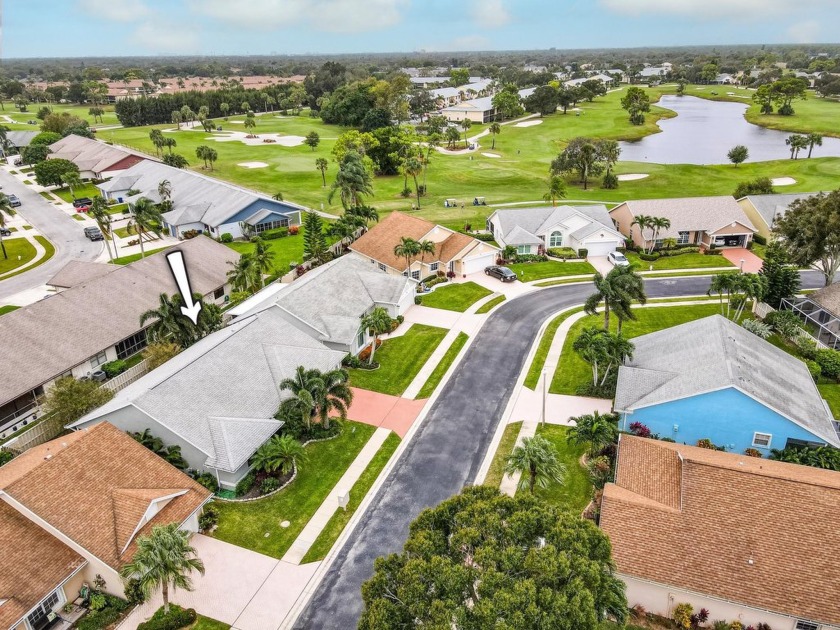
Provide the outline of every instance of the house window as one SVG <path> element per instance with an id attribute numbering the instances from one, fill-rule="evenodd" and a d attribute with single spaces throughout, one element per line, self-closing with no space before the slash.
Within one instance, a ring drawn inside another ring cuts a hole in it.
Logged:
<path id="1" fill-rule="evenodd" d="M 562 247 L 563 240 L 563 236 L 562 232 L 556 231 L 552 232 L 549 238 L 549 247 L 554 248 L 558 247 Z"/>
<path id="2" fill-rule="evenodd" d="M 124 359 L 136 353 L 142 349 L 147 345 L 146 334 L 145 330 L 142 330 L 137 333 L 123 340 L 116 345 L 117 355 L 118 359 Z"/>
<path id="3" fill-rule="evenodd" d="M 430 263 L 430 271 L 434 272 L 438 270 L 439 266 L 439 263 L 437 262 L 433 262 L 435 263 Z"/>
<path id="4" fill-rule="evenodd" d="M 90 364 L 92 368 L 98 367 L 107 361 L 106 351 L 103 350 L 96 355 L 90 359 Z"/>
<path id="5" fill-rule="evenodd" d="M 213 294 L 214 299 L 219 299 L 223 297 L 224 295 L 224 286 L 223 286 L 216 289 Z"/>
<path id="6" fill-rule="evenodd" d="M 795 630 L 819 630 L 819 625 L 813 622 L 802 620 L 797 620 Z"/>
<path id="7" fill-rule="evenodd" d="M 450 261 L 448 264 L 448 271 L 453 272 L 454 272 L 454 261 Z"/>
<path id="8" fill-rule="evenodd" d="M 39 630 L 49 625 L 50 620 L 47 618 L 62 601 L 61 592 L 59 588 L 41 602 L 27 617 L 28 625 L 35 630 Z"/>
<path id="9" fill-rule="evenodd" d="M 531 253 L 531 246 L 529 245 L 518 245 L 517 248 L 517 254 L 527 254 Z"/>
<path id="10" fill-rule="evenodd" d="M 420 272 L 419 270 L 415 270 L 411 272 L 411 275 L 412 279 L 419 280 L 420 278 Z"/>
<path id="11" fill-rule="evenodd" d="M 492 234 L 494 234 L 494 225 L 490 220 L 486 221 L 486 229 Z"/>
<path id="12" fill-rule="evenodd" d="M 772 435 L 764 433 L 756 432 L 753 439 L 753 446 L 759 448 L 769 448 L 772 439 Z"/>
<path id="13" fill-rule="evenodd" d="M 362 348 L 365 344 L 365 333 L 364 329 L 361 329 L 358 334 L 357 337 L 357 346 L 358 348 Z"/>
<path id="14" fill-rule="evenodd" d="M 681 231 L 678 233 L 677 244 L 688 244 L 689 242 L 689 232 L 687 231 Z"/>
<path id="15" fill-rule="evenodd" d="M 265 222 L 256 224 L 254 228 L 255 233 L 259 234 L 265 231 L 281 228 L 285 228 L 289 227 L 289 222 L 288 218 L 278 220 Z"/>

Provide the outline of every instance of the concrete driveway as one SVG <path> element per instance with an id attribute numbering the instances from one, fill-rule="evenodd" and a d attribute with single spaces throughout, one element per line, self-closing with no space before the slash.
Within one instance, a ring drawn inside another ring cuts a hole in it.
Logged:
<path id="1" fill-rule="evenodd" d="M 613 268 L 613 266 L 608 260 L 606 256 L 592 256 L 587 258 L 587 260 L 595 269 L 597 271 L 604 275 L 608 274 Z"/>

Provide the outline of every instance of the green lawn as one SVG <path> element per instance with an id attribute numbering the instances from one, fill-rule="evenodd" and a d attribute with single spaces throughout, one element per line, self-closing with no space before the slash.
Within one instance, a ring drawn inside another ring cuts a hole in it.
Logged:
<path id="1" fill-rule="evenodd" d="M 538 384 L 548 353 L 557 331 L 562 322 L 572 315 L 582 311 L 582 307 L 578 307 L 569 310 L 559 315 L 548 324 L 536 350 L 534 358 L 529 368 L 524 384 L 527 387 L 533 390 Z"/>
<path id="2" fill-rule="evenodd" d="M 4 306 L 0 306 L 0 315 L 5 315 L 3 314 L 9 313 L 20 308 L 20 307 L 13 305 L 6 305 Z"/>
<path id="3" fill-rule="evenodd" d="M 459 312 L 464 312 L 474 303 L 492 294 L 492 291 L 470 281 L 464 283 L 439 285 L 432 293 L 422 296 L 422 305 L 430 307 Z"/>
<path id="4" fill-rule="evenodd" d="M 440 383 L 446 373 L 468 340 L 468 335 L 461 331 L 456 337 L 451 346 L 448 348 L 441 361 L 435 368 L 422 388 L 416 397 L 418 399 L 429 398 Z"/>
<path id="5" fill-rule="evenodd" d="M 76 200 L 86 197 L 92 198 L 98 196 L 101 194 L 98 188 L 92 184 L 85 184 L 84 186 L 75 188 L 74 191 Z M 56 195 L 66 202 L 71 203 L 75 199 L 69 188 L 64 187 L 51 191 Z"/>
<path id="6" fill-rule="evenodd" d="M 730 267 L 734 266 L 731 262 L 721 255 L 706 255 L 699 253 L 689 253 L 676 256 L 670 256 L 662 257 L 654 261 L 645 261 L 640 259 L 637 253 L 633 252 L 626 252 L 626 255 L 631 264 L 636 266 L 638 270 L 644 271 L 648 271 L 652 265 L 654 271 L 659 270 L 690 269 L 701 268 Z"/>
<path id="7" fill-rule="evenodd" d="M 487 313 L 500 304 L 506 300 L 506 296 L 500 295 L 490 300 L 476 310 L 476 314 L 483 314 Z"/>
<path id="8" fill-rule="evenodd" d="M 548 424 L 537 428 L 537 433 L 551 442 L 557 450 L 559 461 L 566 467 L 566 475 L 562 483 L 552 483 L 548 488 L 536 490 L 536 495 L 550 503 L 558 504 L 577 513 L 581 513 L 591 500 L 593 487 L 589 479 L 588 472 L 580 465 L 579 460 L 586 450 L 585 446 L 573 446 L 568 444 L 566 438 L 569 428 L 565 426 L 560 426 Z"/>
<path id="9" fill-rule="evenodd" d="M 128 231 L 127 227 L 119 227 L 121 228 L 117 228 L 113 229 L 113 232 L 117 237 L 122 238 L 126 238 L 132 235 L 128 232 Z"/>
<path id="10" fill-rule="evenodd" d="M 228 624 L 221 622 L 199 615 L 195 624 L 191 628 L 191 630 L 228 630 L 231 628 Z"/>
<path id="11" fill-rule="evenodd" d="M 92 126 L 118 125 L 119 121 L 116 116 L 113 105 L 101 105 L 104 112 L 102 119 L 95 121 L 89 113 L 90 105 L 82 105 L 52 103 L 48 105 L 54 113 L 62 113 L 66 112 L 77 116 L 87 121 Z M 38 131 L 39 127 L 26 124 L 30 120 L 35 120 L 38 111 L 44 104 L 30 103 L 25 112 L 19 112 L 12 102 L 7 100 L 4 104 L 3 114 L 7 115 L 16 122 L 12 123 L 3 122 L 3 125 L 15 130 L 21 130 Z"/>
<path id="12" fill-rule="evenodd" d="M 282 275 L 286 274 L 290 269 L 290 263 L 294 262 L 299 263 L 303 263 L 303 236 L 300 234 L 265 241 L 269 249 L 273 254 L 273 262 L 275 270 Z M 228 243 L 227 246 L 242 254 L 251 253 L 255 246 L 252 242 L 237 241 L 236 242 Z"/>
<path id="13" fill-rule="evenodd" d="M 349 369 L 350 384 L 355 387 L 397 396 L 401 395 L 412 381 L 448 332 L 446 329 L 414 323 L 405 334 L 384 341 L 379 349 L 375 352 L 374 360 L 381 365 L 377 370 Z"/>
<path id="14" fill-rule="evenodd" d="M 722 273 L 738 273 L 738 269 L 734 269 L 725 271 L 724 270 L 716 271 L 712 270 L 700 271 L 668 272 L 656 272 L 643 274 L 643 278 L 657 278 L 678 277 L 707 276 L 716 275 Z"/>
<path id="15" fill-rule="evenodd" d="M 567 284 L 584 283 L 589 283 L 593 280 L 589 279 L 578 278 L 576 279 L 568 278 L 566 279 L 554 280 L 550 281 L 535 283 L 534 286 L 539 287 L 545 287 L 561 285 Z"/>
<path id="16" fill-rule="evenodd" d="M 139 253 L 130 255 L 116 258 L 112 261 L 113 264 L 124 265 L 129 264 L 141 259 L 141 254 Z M 164 247 L 160 248 L 152 249 L 145 251 L 145 257 L 155 253 L 167 249 Z"/>
<path id="17" fill-rule="evenodd" d="M 527 282 L 549 278 L 579 275 L 590 275 L 595 273 L 594 267 L 586 261 L 574 262 L 550 261 L 545 262 L 531 263 L 516 263 L 508 265 L 517 275 L 520 281 Z"/>
<path id="18" fill-rule="evenodd" d="M 391 433 L 380 448 L 368 466 L 350 490 L 350 500 L 346 510 L 338 508 L 319 535 L 302 560 L 301 564 L 318 561 L 324 559 L 337 540 L 364 498 L 367 494 L 399 445 L 400 439 L 395 433 Z"/>
<path id="19" fill-rule="evenodd" d="M 603 326 L 603 314 L 598 314 L 584 317 L 572 325 L 566 338 L 558 365 L 550 386 L 550 393 L 575 395 L 578 387 L 591 381 L 591 367 L 573 351 L 572 344 L 584 328 L 594 326 Z M 631 338 L 712 315 L 721 313 L 719 304 L 698 304 L 689 306 L 642 308 L 633 309 L 638 320 L 625 322 L 623 331 L 624 337 Z M 614 331 L 617 324 L 617 318 L 611 317 L 611 326 Z"/>
<path id="20" fill-rule="evenodd" d="M 1 278 L 0 281 L 26 272 L 43 264 L 52 258 L 55 253 L 55 248 L 51 242 L 44 236 L 38 235 L 34 237 L 44 248 L 45 252 L 44 256 L 33 265 L 24 269 L 20 269 L 9 273 Z M 0 260 L 0 273 L 3 273 L 3 263 L 8 261 Z M 9 262 L 11 262 L 12 255 L 9 249 L 6 250 L 9 252 Z M 4 240 L 4 244 L 8 244 L 10 240 Z M 25 229 L 31 229 L 31 226 L 24 226 Z M 15 265 L 16 268 L 21 265 Z M 13 262 L 17 263 L 17 259 Z M 32 245 L 27 242 L 27 244 Z"/>
<path id="21" fill-rule="evenodd" d="M 6 253 L 5 259 L 0 251 L 0 276 L 10 272 L 32 261 L 36 254 L 36 250 L 33 244 L 27 238 L 10 238 L 8 237 L 3 239 L 2 243 Z"/>
<path id="22" fill-rule="evenodd" d="M 512 451 L 522 426 L 522 421 L 510 423 L 505 426 L 501 440 L 489 468 L 483 484 L 488 486 L 499 487 L 504 476 L 504 470 L 507 458 Z"/>
<path id="23" fill-rule="evenodd" d="M 215 501 L 219 514 L 219 524 L 212 536 L 221 540 L 277 558 L 282 557 L 369 439 L 375 430 L 374 426 L 348 421 L 338 438 L 310 444 L 306 448 L 308 458 L 299 469 L 297 477 L 288 487 L 266 499 L 250 502 L 233 502 Z M 292 524 L 287 528 L 281 528 L 280 523 L 287 520 Z"/>

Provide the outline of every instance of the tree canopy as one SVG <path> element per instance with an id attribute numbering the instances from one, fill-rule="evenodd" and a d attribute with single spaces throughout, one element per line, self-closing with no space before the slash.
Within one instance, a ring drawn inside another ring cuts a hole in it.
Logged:
<path id="1" fill-rule="evenodd" d="M 779 237 L 793 264 L 803 267 L 810 267 L 823 273 L 826 287 L 832 283 L 840 265 L 840 188 L 828 194 L 823 193 L 807 198 L 798 199 L 791 204 L 787 212 L 776 221 L 774 231 Z"/>

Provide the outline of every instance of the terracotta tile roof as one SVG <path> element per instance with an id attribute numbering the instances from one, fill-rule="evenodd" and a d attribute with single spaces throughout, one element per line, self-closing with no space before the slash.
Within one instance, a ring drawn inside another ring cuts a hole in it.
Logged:
<path id="1" fill-rule="evenodd" d="M 34 606 L 85 563 L 84 558 L 0 499 L 0 548 L 2 552 L 2 569 L 0 573 L 0 627 L 4 630 L 13 626 Z"/>
<path id="2" fill-rule="evenodd" d="M 123 551 L 134 530 L 141 524 L 140 519 L 153 500 L 178 493 L 139 532 L 147 531 L 153 525 L 172 522 L 182 523 L 210 497 L 209 491 L 109 423 L 103 422 L 91 428 L 60 438 L 23 454 L 1 468 L 0 491 L 4 492 L 102 561 L 117 569 L 133 555 L 133 544 Z"/>
<path id="3" fill-rule="evenodd" d="M 619 573 L 791 616 L 834 625 L 840 624 L 840 601 L 826 592 L 826 585 L 840 583 L 840 566 L 827 555 L 840 545 L 840 531 L 836 523 L 840 500 L 840 473 L 625 435 L 619 445 L 617 483 L 606 485 L 601 513 L 601 526 L 610 537 Z M 673 500 L 677 472 L 680 478 L 679 503 Z"/>
<path id="4" fill-rule="evenodd" d="M 463 250 L 470 245 L 479 242 L 468 235 L 456 232 L 454 232 L 441 243 L 437 244 L 436 250 L 438 258 L 441 262 L 447 263 L 453 259 Z"/>
<path id="5" fill-rule="evenodd" d="M 350 245 L 350 249 L 395 269 L 403 271 L 406 267 L 404 258 L 394 256 L 394 248 L 403 237 L 419 240 L 435 227 L 433 223 L 417 217 L 394 211 Z"/>

